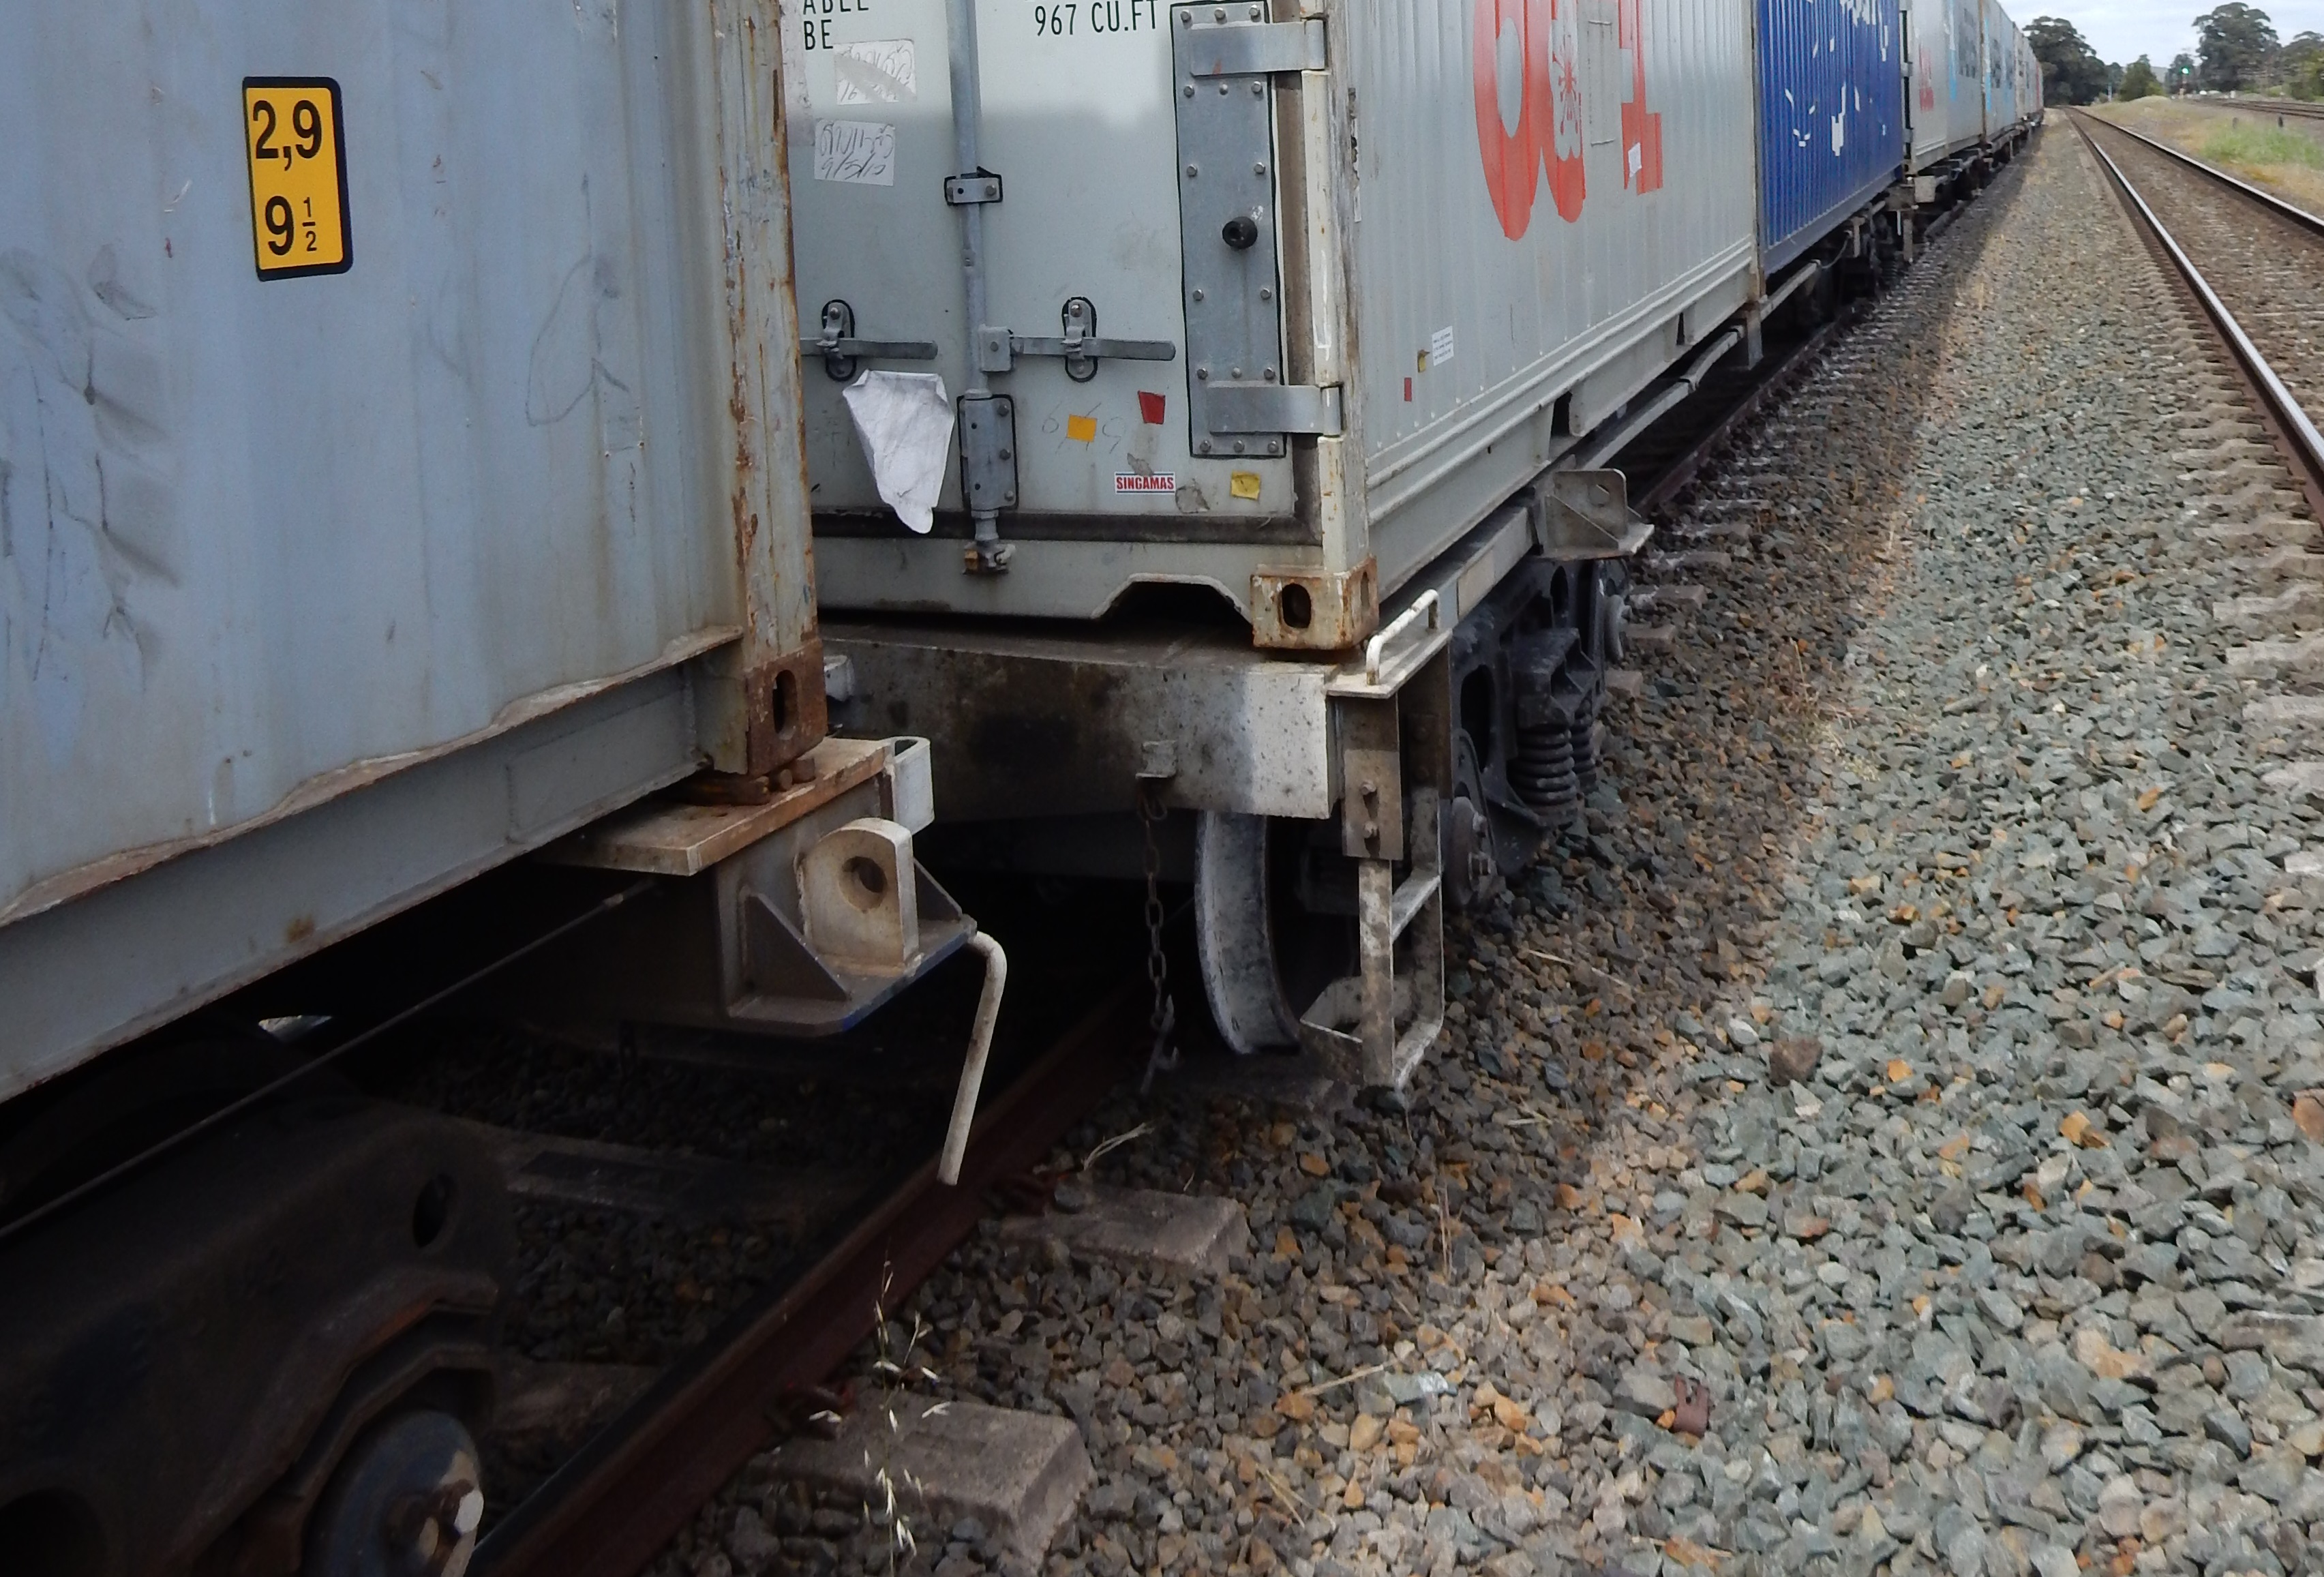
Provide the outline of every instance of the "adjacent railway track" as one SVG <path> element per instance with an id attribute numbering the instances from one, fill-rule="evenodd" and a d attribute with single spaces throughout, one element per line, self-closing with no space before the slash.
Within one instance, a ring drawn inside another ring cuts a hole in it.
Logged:
<path id="1" fill-rule="evenodd" d="M 2324 518 L 2324 441 L 2312 413 L 2324 408 L 2324 220 L 2142 134 L 2074 111 L 2074 124 L 2113 180 L 2132 219 L 2184 285 L 2221 339 L 2262 409 L 2269 429 L 2291 464 L 2314 511 Z"/>

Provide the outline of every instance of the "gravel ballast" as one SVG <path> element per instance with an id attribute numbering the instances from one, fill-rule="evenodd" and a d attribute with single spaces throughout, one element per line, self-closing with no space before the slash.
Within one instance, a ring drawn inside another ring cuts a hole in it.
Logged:
<path id="1" fill-rule="evenodd" d="M 1232 1196 L 1247 1205 L 1252 1245 L 1220 1277 L 1139 1271 L 984 1232 L 910 1298 L 859 1361 L 857 1381 L 1073 1417 L 1096 1477 L 1045 1562 L 1048 1572 L 2296 1572 L 2324 1562 L 2324 1010 L 2318 999 L 2319 807 L 2282 771 L 2316 746 L 2299 639 L 2316 625 L 2314 529 L 2259 428 L 2066 130 L 2053 126 L 1698 491 L 1690 518 L 1748 523 L 1728 564 L 1686 570 L 1709 594 L 1612 715 L 1612 756 L 1587 825 L 1504 901 L 1452 927 L 1454 1022 L 1398 1110 L 1294 1108 L 1176 1085 L 1112 1101 L 1061 1163 L 1148 1124 L 1090 1168 L 1103 1185 Z M 893 1527 L 785 1486 L 762 1458 L 664 1553 L 662 1573 L 890 1569 Z M 899 1567 L 957 1574 L 1007 1564 L 981 1526 L 913 1524 Z"/>

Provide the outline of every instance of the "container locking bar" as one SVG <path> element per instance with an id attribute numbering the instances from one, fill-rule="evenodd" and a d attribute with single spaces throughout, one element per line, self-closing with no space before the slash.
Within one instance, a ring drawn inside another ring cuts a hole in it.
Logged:
<path id="1" fill-rule="evenodd" d="M 1061 310 L 1062 335 L 1055 337 L 1019 336 L 1003 327 L 986 326 L 978 332 L 979 368 L 988 374 L 1010 372 L 1017 356 L 1063 357 L 1068 376 L 1076 382 L 1087 382 L 1094 377 L 1101 359 L 1172 362 L 1177 355 L 1176 346 L 1168 340 L 1111 339 L 1097 336 L 1097 309 L 1086 297 L 1069 298 Z"/>
<path id="2" fill-rule="evenodd" d="M 824 304 L 820 316 L 821 333 L 816 337 L 801 339 L 802 354 L 821 355 L 826 373 L 834 381 L 845 382 L 854 377 L 859 358 L 917 361 L 933 361 L 938 356 L 938 346 L 932 342 L 877 340 L 856 337 L 853 307 L 844 300 L 835 299 Z"/>

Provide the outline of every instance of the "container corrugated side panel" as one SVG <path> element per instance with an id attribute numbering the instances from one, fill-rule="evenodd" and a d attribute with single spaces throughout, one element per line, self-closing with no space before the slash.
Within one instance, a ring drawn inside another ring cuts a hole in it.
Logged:
<path id="1" fill-rule="evenodd" d="M 1742 12 L 1712 0 L 1640 0 L 1635 29 L 1644 52 L 1645 103 L 1633 112 L 1659 116 L 1659 183 L 1639 135 L 1626 143 L 1625 101 L 1634 102 L 1639 68 L 1614 0 L 1564 0 L 1551 32 L 1582 95 L 1563 145 L 1581 156 L 1581 180 L 1562 203 L 1545 164 L 1536 163 L 1531 186 L 1497 212 L 1480 144 L 1480 96 L 1506 133 L 1499 89 L 1508 86 L 1477 71 L 1478 7 L 1462 0 L 1355 0 L 1334 15 L 1333 60 L 1357 113 L 1359 151 L 1350 290 L 1357 310 L 1364 453 L 1375 540 L 1398 530 L 1400 511 L 1420 520 L 1432 483 L 1517 426 L 1541 416 L 1574 372 L 1616 346 L 1655 336 L 1695 293 L 1748 264 L 1751 242 L 1748 42 Z M 1550 67 L 1554 40 L 1526 38 Z M 1384 544 L 1382 567 L 1410 555 Z M 1629 172 L 1628 147 L 1640 146 L 1638 171 Z"/>
<path id="2" fill-rule="evenodd" d="M 1897 0 L 1757 0 L 1761 235 L 1764 267 L 1778 268 L 1814 243 L 1892 180 L 1904 156 Z"/>
<path id="3" fill-rule="evenodd" d="M 232 828 L 495 726 L 495 721 L 722 640 L 741 618 L 729 486 L 703 447 L 736 386 L 687 183 L 707 180 L 701 149 L 675 146 L 709 88 L 691 78 L 711 23 L 668 5 L 411 7 L 384 0 L 205 2 L 160 11 L 114 5 L 15 7 L 0 73 L 0 912 L 81 870 Z M 241 84 L 245 75 L 335 78 L 341 91 L 353 266 L 344 273 L 262 281 L 256 275 Z"/>

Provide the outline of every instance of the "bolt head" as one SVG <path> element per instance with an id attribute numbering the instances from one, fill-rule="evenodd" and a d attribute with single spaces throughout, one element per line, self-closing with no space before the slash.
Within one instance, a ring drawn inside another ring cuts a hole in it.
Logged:
<path id="1" fill-rule="evenodd" d="M 1268 165 L 1263 161 L 1254 163 L 1253 170 L 1254 175 L 1258 177 L 1264 177 L 1268 171 Z"/>
<path id="2" fill-rule="evenodd" d="M 1198 166 L 1191 162 L 1185 167 L 1185 176 L 1190 179 L 1197 177 L 1198 173 Z"/>
<path id="3" fill-rule="evenodd" d="M 1183 97 L 1190 99 L 1195 96 L 1195 87 L 1190 83 L 1183 88 Z"/>
<path id="4" fill-rule="evenodd" d="M 1234 450 L 1238 455 L 1246 452 L 1247 445 L 1245 440 L 1238 439 L 1234 441 Z"/>

